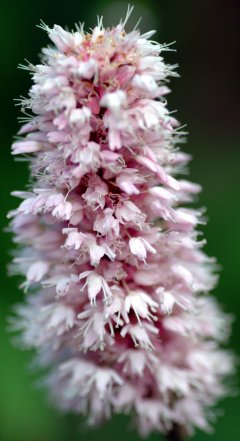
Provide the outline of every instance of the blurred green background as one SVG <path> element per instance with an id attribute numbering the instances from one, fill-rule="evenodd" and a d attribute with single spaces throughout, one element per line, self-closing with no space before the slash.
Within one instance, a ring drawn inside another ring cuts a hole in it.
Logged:
<path id="1" fill-rule="evenodd" d="M 180 78 L 171 82 L 172 94 L 168 98 L 170 110 L 178 109 L 177 116 L 180 121 L 188 124 L 188 142 L 184 149 L 195 157 L 190 167 L 190 179 L 202 184 L 203 190 L 199 202 L 199 206 L 206 206 L 209 223 L 203 230 L 208 242 L 206 249 L 209 255 L 216 255 L 222 268 L 219 286 L 214 292 L 226 311 L 233 312 L 237 318 L 240 307 L 240 298 L 238 292 L 240 270 L 239 263 L 240 238 L 239 231 L 240 206 L 239 201 L 239 161 L 240 157 L 238 128 L 239 122 L 239 30 L 238 24 L 240 5 L 239 0 L 191 0 L 134 0 L 135 11 L 130 21 L 130 29 L 142 15 L 141 31 L 157 29 L 156 40 L 166 42 L 176 41 L 177 52 L 164 53 L 168 63 L 179 63 Z M 97 14 L 104 15 L 105 25 L 117 24 L 119 17 L 125 16 L 128 2 L 104 0 L 78 1 L 31 1 L 22 0 L 17 2 L 5 2 L 0 11 L 1 79 L 1 144 L 1 218 L 2 228 L 6 226 L 6 214 L 17 202 L 9 195 L 11 191 L 23 189 L 27 181 L 27 168 L 25 163 L 13 162 L 10 152 L 12 137 L 18 130 L 19 109 L 14 107 L 13 100 L 21 95 L 26 96 L 31 80 L 25 71 L 17 70 L 18 63 L 23 63 L 25 58 L 36 64 L 40 48 L 48 43 L 46 35 L 34 26 L 42 19 L 49 25 L 58 24 L 71 27 L 78 21 L 85 21 L 86 28 L 95 26 Z M 4 234 L 2 240 L 1 265 L 0 332 L 1 336 L 0 357 L 0 441 L 58 441 L 95 440 L 134 441 L 139 439 L 135 431 L 128 431 L 128 419 L 124 417 L 115 417 L 102 428 L 90 431 L 80 427 L 79 417 L 59 415 L 48 403 L 45 392 L 38 389 L 33 385 L 38 375 L 27 368 L 32 355 L 28 352 L 22 352 L 11 345 L 11 337 L 6 331 L 6 319 L 12 304 L 24 298 L 17 286 L 17 281 L 6 277 L 6 264 L 10 260 L 9 251 L 12 247 L 10 235 Z M 225 412 L 217 422 L 212 439 L 220 441 L 236 441 L 239 437 L 239 412 L 240 398 L 228 398 L 218 406 Z M 238 353 L 239 331 L 236 319 L 230 345 Z M 208 440 L 209 435 L 197 432 L 193 440 L 200 441 Z M 160 440 L 159 435 L 153 435 L 149 441 Z"/>

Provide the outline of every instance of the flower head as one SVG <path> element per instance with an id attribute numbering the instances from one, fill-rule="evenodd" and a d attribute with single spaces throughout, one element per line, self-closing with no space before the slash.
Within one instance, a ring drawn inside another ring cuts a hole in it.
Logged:
<path id="1" fill-rule="evenodd" d="M 202 220 L 202 211 L 183 206 L 201 189 L 198 185 L 177 178 L 179 164 L 184 165 L 190 158 L 175 147 L 181 135 L 176 121 L 167 110 L 165 95 L 169 90 L 165 87 L 166 78 L 175 75 L 174 68 L 164 62 L 162 55 L 166 46 L 150 40 L 152 32 L 142 35 L 136 30 L 126 34 L 125 21 L 112 28 L 104 28 L 101 19 L 91 33 L 85 33 L 81 25 L 71 33 L 56 25 L 52 28 L 42 25 L 55 46 L 43 49 L 43 64 L 28 66 L 34 80 L 27 100 L 23 100 L 21 107 L 30 109 L 32 114 L 20 130 L 18 141 L 13 144 L 13 155 L 26 154 L 31 164 L 32 191 L 13 193 L 24 200 L 10 216 L 16 242 L 22 245 L 22 252 L 14 261 L 12 269 L 25 277 L 24 288 L 30 292 L 24 304 L 17 307 L 13 327 L 21 330 L 23 343 L 38 350 L 38 362 L 48 366 L 51 371 L 48 384 L 58 404 L 64 409 L 88 414 L 89 423 L 94 424 L 110 416 L 112 412 L 133 411 L 139 431 L 144 435 L 154 430 L 168 432 L 176 423 L 191 431 L 193 426 L 208 429 L 207 408 L 226 392 L 221 381 L 232 369 L 232 358 L 219 347 L 218 341 L 224 339 L 230 319 L 222 314 L 213 300 L 205 294 L 215 286 L 214 260 L 207 257 L 202 250 L 203 241 L 199 241 L 195 229 Z"/>

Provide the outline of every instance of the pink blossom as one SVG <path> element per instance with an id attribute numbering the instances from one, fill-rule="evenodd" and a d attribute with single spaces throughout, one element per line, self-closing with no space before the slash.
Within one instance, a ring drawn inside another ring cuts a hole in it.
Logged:
<path id="1" fill-rule="evenodd" d="M 169 92 L 165 84 L 170 76 L 176 75 L 173 67 L 166 64 L 162 56 L 166 46 L 151 41 L 152 31 L 142 35 L 137 29 L 127 34 L 124 28 L 132 8 L 124 21 L 111 28 L 103 28 L 102 18 L 90 33 L 85 33 L 81 24 L 71 33 L 56 25 L 52 28 L 42 25 L 55 46 L 43 49 L 43 64 L 28 65 L 34 80 L 27 99 L 22 100 L 22 108 L 32 112 L 19 132 L 19 138 L 12 146 L 13 154 L 27 154 L 31 172 L 31 191 L 12 193 L 22 199 L 18 208 L 9 214 L 15 242 L 21 245 L 21 251 L 14 259 L 10 270 L 25 277 L 21 286 L 27 291 L 26 302 L 16 307 L 16 314 L 11 321 L 13 329 L 21 331 L 23 345 L 37 350 L 37 362 L 49 368 L 48 386 L 58 406 L 65 410 L 83 413 L 91 425 L 109 418 L 113 412 L 131 413 L 141 435 L 157 430 L 166 434 L 178 423 L 191 433 L 194 427 L 208 430 L 209 408 L 227 391 L 222 380 L 232 371 L 232 356 L 219 346 L 227 338 L 231 318 L 222 313 L 210 295 L 205 295 L 216 285 L 215 260 L 207 257 L 203 250 L 204 240 L 198 240 L 196 229 L 199 223 L 204 223 L 203 211 L 186 206 L 200 190 L 199 185 L 178 178 L 179 167 L 187 163 L 190 157 L 176 148 L 181 132 L 166 105 L 165 94 Z"/>
<path id="2" fill-rule="evenodd" d="M 147 255 L 147 251 L 153 254 L 157 253 L 156 252 L 155 248 L 152 247 L 144 238 L 140 237 L 134 237 L 129 240 L 129 247 L 131 251 L 132 254 L 136 256 L 141 260 L 145 261 Z"/>

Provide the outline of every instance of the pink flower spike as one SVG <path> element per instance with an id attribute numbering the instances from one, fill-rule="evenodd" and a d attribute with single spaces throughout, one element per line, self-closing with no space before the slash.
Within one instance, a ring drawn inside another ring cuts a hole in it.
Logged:
<path id="1" fill-rule="evenodd" d="M 57 406 L 65 411 L 84 414 L 89 425 L 96 425 L 110 418 L 113 413 L 130 413 L 140 435 L 146 436 L 156 431 L 169 435 L 178 427 L 190 435 L 197 428 L 208 430 L 212 412 L 208 409 L 229 392 L 224 380 L 234 370 L 234 359 L 221 345 L 228 337 L 232 318 L 222 313 L 215 300 L 208 293 L 216 286 L 216 261 L 203 253 L 204 239 L 198 240 L 197 224 L 205 222 L 203 211 L 189 206 L 200 190 L 200 186 L 180 177 L 179 173 L 191 157 L 178 149 L 182 136 L 179 125 L 168 110 L 165 95 L 170 90 L 165 86 L 171 76 L 176 76 L 175 69 L 164 61 L 163 56 L 166 46 L 152 41 L 153 31 L 141 35 L 138 29 L 126 33 L 125 26 L 133 9 L 129 6 L 125 19 L 116 26 L 105 28 L 101 17 L 93 30 L 85 33 L 82 24 L 70 33 L 57 24 L 50 28 L 42 23 L 40 27 L 46 31 L 53 45 L 43 49 L 43 63 L 28 66 L 34 80 L 28 98 L 22 100 L 22 109 L 28 108 L 26 122 L 19 132 L 20 137 L 12 146 L 12 155 L 23 154 L 30 163 L 31 178 L 28 191 L 16 191 L 12 194 L 20 199 L 20 205 L 8 215 L 18 250 L 10 267 L 11 273 L 21 275 L 23 280 L 20 286 L 26 293 L 23 303 L 16 306 L 11 322 L 13 330 L 22 333 L 18 340 L 27 348 L 36 349 L 36 363 L 49 371 L 46 383 Z"/>

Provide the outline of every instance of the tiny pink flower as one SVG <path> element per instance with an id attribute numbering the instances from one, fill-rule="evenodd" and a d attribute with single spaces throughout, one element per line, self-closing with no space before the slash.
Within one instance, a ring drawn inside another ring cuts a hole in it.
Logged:
<path id="1" fill-rule="evenodd" d="M 148 242 L 148 241 L 141 237 L 134 237 L 129 240 L 129 246 L 131 253 L 137 257 L 141 260 L 145 261 L 147 255 L 147 251 L 155 255 L 156 251 Z"/>
<path id="2" fill-rule="evenodd" d="M 43 261 L 36 261 L 38 262 L 34 262 L 29 268 L 27 274 L 27 279 L 31 282 L 39 282 L 49 270 L 49 266 L 47 262 Z"/>

